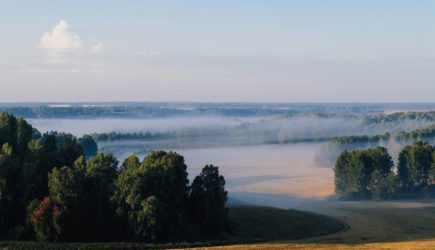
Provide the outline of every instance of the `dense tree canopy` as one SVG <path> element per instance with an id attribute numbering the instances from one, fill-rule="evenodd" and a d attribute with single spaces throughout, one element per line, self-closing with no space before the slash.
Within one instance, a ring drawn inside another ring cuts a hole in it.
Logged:
<path id="1" fill-rule="evenodd" d="M 370 196 L 371 192 L 370 185 L 373 175 L 380 176 L 388 176 L 392 171 L 393 163 L 391 158 L 386 149 L 382 147 L 376 147 L 378 148 L 351 152 L 345 151 L 338 157 L 335 168 L 335 176 L 336 192 L 348 198 L 361 198 Z"/>
<path id="2" fill-rule="evenodd" d="M 218 167 L 211 165 L 206 165 L 202 170 L 202 171 L 193 181 L 191 187 L 191 191 L 189 203 L 189 212 L 196 228 L 202 237 L 211 237 L 224 231 L 227 224 L 227 209 L 224 207 L 227 200 L 227 192 L 225 189 L 225 178 L 219 174 Z"/>
<path id="3" fill-rule="evenodd" d="M 434 189 L 435 179 L 435 150 L 433 146 L 427 142 L 418 141 L 406 146 L 400 152 L 396 168 L 393 168 L 393 163 L 390 156 L 385 148 L 379 147 L 372 149 L 350 151 L 343 151 L 339 156 L 336 162 L 335 171 L 335 184 L 336 192 L 343 198 L 364 198 L 387 199 L 397 197 L 418 197 L 430 195 Z"/>
<path id="4" fill-rule="evenodd" d="M 86 157 L 88 159 L 94 156 L 98 153 L 98 146 L 92 136 L 88 135 L 84 135 L 83 137 L 79 139 L 79 141 L 83 149 L 84 153 L 84 154 Z"/>
<path id="5" fill-rule="evenodd" d="M 190 188 L 187 172 L 187 167 L 182 156 L 174 152 L 156 151 L 151 152 L 141 161 L 134 155 L 127 157 L 120 166 L 118 160 L 110 154 L 98 153 L 98 148 L 91 136 L 85 136 L 79 139 L 70 134 L 55 132 L 46 133 L 42 135 L 23 119 L 18 119 L 4 112 L 0 118 L 0 239 L 35 239 L 43 241 L 106 241 L 110 240 L 165 241 L 197 240 L 203 237 L 216 237 L 226 230 L 227 213 L 225 206 L 226 200 L 225 181 L 215 166 L 206 166 Z"/>

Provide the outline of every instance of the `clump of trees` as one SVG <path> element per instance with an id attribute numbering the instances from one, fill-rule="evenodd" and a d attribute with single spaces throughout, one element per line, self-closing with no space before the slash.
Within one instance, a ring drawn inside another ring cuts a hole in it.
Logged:
<path id="1" fill-rule="evenodd" d="M 381 199 L 430 197 L 435 195 L 435 148 L 427 142 L 418 141 L 410 145 L 405 146 L 400 153 L 396 166 L 394 166 L 391 156 L 388 154 L 387 149 L 379 146 L 373 149 L 349 151 L 343 151 L 337 159 L 334 171 L 335 173 L 335 191 L 341 198 L 350 199 Z"/>
<path id="2" fill-rule="evenodd" d="M 154 151 L 149 154 L 141 161 L 134 155 L 127 158 L 120 164 L 111 154 L 97 153 L 98 149 L 91 136 L 85 136 L 79 139 L 69 134 L 52 132 L 42 135 L 22 118 L 18 119 L 4 112 L 0 118 L 0 239 L 36 239 L 42 241 L 131 241 L 172 242 L 205 239 L 219 237 L 227 231 L 227 194 L 224 177 L 219 174 L 218 167 L 208 164 L 189 186 L 187 167 L 182 156 L 174 152 Z"/>

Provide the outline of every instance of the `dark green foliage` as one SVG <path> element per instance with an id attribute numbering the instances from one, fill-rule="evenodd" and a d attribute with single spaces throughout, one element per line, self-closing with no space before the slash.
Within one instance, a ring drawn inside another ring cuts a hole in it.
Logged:
<path id="1" fill-rule="evenodd" d="M 338 157 L 334 171 L 335 171 L 335 185 L 337 193 L 346 198 L 363 198 L 370 197 L 372 191 L 370 187 L 373 175 L 376 171 L 376 176 L 382 175 L 383 176 L 388 176 L 392 171 L 393 163 L 391 158 L 386 149 L 378 146 L 377 148 L 351 152 L 345 151 Z"/>
<path id="2" fill-rule="evenodd" d="M 51 132 L 42 135 L 31 127 L 26 121 L 7 114 L 0 114 L 0 207 L 0 234 L 1 238 L 26 239 L 36 239 L 42 241 L 102 241 L 125 240 L 167 242 L 177 242 L 184 240 L 199 239 L 203 236 L 212 237 L 226 229 L 227 213 L 225 207 L 227 197 L 224 178 L 219 175 L 218 167 L 206 166 L 200 176 L 196 177 L 192 188 L 188 187 L 187 167 L 182 156 L 174 152 L 154 151 L 148 154 L 141 163 L 135 155 L 127 157 L 119 169 L 117 159 L 110 154 L 98 153 L 95 141 L 89 136 L 85 136 L 79 140 L 70 134 Z M 188 207 L 199 213 L 187 213 Z"/>
<path id="3" fill-rule="evenodd" d="M 420 141 L 416 142 L 412 145 L 411 152 L 410 162 L 408 162 L 408 167 L 410 175 L 412 182 L 416 185 L 423 185 L 423 186 L 427 185 L 429 181 L 428 176 L 429 178 L 429 173 L 432 163 L 432 155 L 434 151 L 433 147 L 427 142 L 424 143 Z"/>
<path id="4" fill-rule="evenodd" d="M 120 174 L 116 182 L 116 192 L 114 198 L 118 203 L 118 214 L 130 220 L 130 230 L 134 233 L 136 240 L 166 240 L 175 241 L 181 238 L 185 220 L 185 213 L 184 209 L 187 198 L 188 179 L 183 157 L 173 152 L 155 151 L 147 155 L 141 164 L 135 155 L 128 157 L 122 165 Z M 147 231 L 148 226 L 155 233 L 149 234 Z M 152 220 L 150 216 L 155 216 Z"/>
<path id="5" fill-rule="evenodd" d="M 402 149 L 402 150 L 399 155 L 397 170 L 397 174 L 400 184 L 402 191 L 407 191 L 412 187 L 413 183 L 410 176 L 410 172 L 409 165 L 412 163 L 411 154 L 412 147 L 408 145 Z"/>
<path id="6" fill-rule="evenodd" d="M 134 234 L 142 238 L 151 241 L 157 241 L 162 230 L 162 226 L 161 222 L 163 218 L 161 217 L 163 216 L 160 211 L 162 209 L 162 205 L 159 201 L 155 196 L 149 196 L 147 199 L 141 202 L 141 208 L 134 217 L 135 221 L 134 222 L 135 226 L 133 230 L 134 230 Z"/>
<path id="7" fill-rule="evenodd" d="M 379 170 L 375 170 L 372 174 L 371 179 L 369 185 L 369 191 L 370 189 L 372 199 L 376 199 L 378 200 L 385 199 L 389 199 L 393 198 L 394 194 L 395 194 L 397 185 L 396 184 L 396 180 L 395 176 L 392 172 L 388 174 L 383 173 Z"/>
<path id="8" fill-rule="evenodd" d="M 432 169 L 433 165 L 433 159 L 434 149 L 429 143 L 425 142 L 418 141 L 409 146 L 404 147 L 399 156 L 398 173 L 398 178 L 401 183 L 402 189 L 406 191 L 411 191 L 411 189 L 422 188 L 426 186 L 432 182 L 431 175 L 434 173 Z"/>
<path id="9" fill-rule="evenodd" d="M 358 150 L 350 152 L 346 151 L 342 152 L 337 160 L 335 170 L 335 183 L 336 193 L 343 198 L 359 198 L 390 199 L 396 197 L 431 197 L 435 195 L 433 192 L 435 181 L 435 148 L 427 142 L 418 141 L 410 145 L 404 147 L 399 155 L 396 171 L 392 171 L 393 163 L 386 149 L 378 146 L 376 149 Z"/>
<path id="10" fill-rule="evenodd" d="M 103 241 L 108 240 L 113 237 L 116 232 L 116 223 L 115 208 L 111 201 L 111 197 L 114 195 L 115 189 L 115 181 L 118 176 L 118 160 L 113 155 L 100 153 L 91 158 L 87 164 L 85 176 L 86 176 L 86 193 L 83 198 L 83 203 L 87 208 L 82 218 L 87 223 L 88 237 L 86 240 L 98 240 Z"/>
<path id="11" fill-rule="evenodd" d="M 218 167 L 211 165 L 206 165 L 202 170 L 199 176 L 195 177 L 192 183 L 189 201 L 189 212 L 191 217 L 201 236 L 210 238 L 215 237 L 221 233 L 224 232 L 227 226 L 227 209 L 224 207 L 227 200 L 227 192 L 225 189 L 225 178 L 219 174 Z"/>
<path id="12" fill-rule="evenodd" d="M 12 147 L 6 142 L 0 149 L 0 235 L 7 236 L 10 230 L 15 227 L 20 218 L 21 213 L 20 208 L 21 203 L 19 186 L 20 182 L 20 166 L 18 161 L 13 155 Z"/>
<path id="13" fill-rule="evenodd" d="M 74 205 L 83 193 L 83 174 L 80 170 L 65 166 L 59 169 L 55 167 L 49 174 L 49 179 L 48 184 L 50 192 L 50 196 L 53 201 L 60 205 L 64 207 L 69 207 Z"/>
<path id="14" fill-rule="evenodd" d="M 364 192 L 363 177 L 364 179 L 363 170 L 363 166 L 356 154 L 357 153 L 345 151 L 338 157 L 334 171 L 335 175 L 335 191 L 339 194 L 346 198 L 356 198 L 363 194 Z"/>
<path id="15" fill-rule="evenodd" d="M 84 154 L 86 157 L 88 159 L 94 156 L 98 153 L 98 146 L 94 139 L 89 135 L 85 135 L 79 139 L 79 141 L 83 149 L 84 153 Z"/>
<path id="16" fill-rule="evenodd" d="M 1 147 L 0 152 L 0 238 L 4 238 L 8 236 L 15 238 L 24 238 L 29 237 L 29 224 L 26 220 L 26 209 L 29 203 L 35 199 L 40 200 L 44 197 L 48 196 L 48 173 L 56 166 L 68 165 L 78 157 L 83 154 L 83 150 L 75 137 L 68 134 L 54 132 L 48 133 L 43 136 L 23 119 L 18 119 L 9 114 L 3 113 L 0 116 L 0 143 Z"/>
<path id="17" fill-rule="evenodd" d="M 55 166 L 71 166 L 77 158 L 83 155 L 84 151 L 78 140 L 73 135 L 60 132 L 50 132 L 42 135 L 42 141 L 47 145 L 47 149 L 48 153 L 52 155 Z"/>
<path id="18" fill-rule="evenodd" d="M 140 162 L 137 157 L 133 155 L 125 159 L 121 166 L 121 170 L 116 181 L 116 191 L 113 199 L 117 205 L 117 213 L 123 220 L 128 222 L 128 229 L 136 241 L 177 241 L 216 237 L 227 228 L 227 212 L 225 205 L 227 198 L 224 178 L 220 175 L 217 167 L 211 165 L 205 167 L 200 175 L 195 178 L 190 189 L 190 196 L 188 192 L 188 182 L 186 168 L 183 157 L 173 152 L 153 151 Z"/>

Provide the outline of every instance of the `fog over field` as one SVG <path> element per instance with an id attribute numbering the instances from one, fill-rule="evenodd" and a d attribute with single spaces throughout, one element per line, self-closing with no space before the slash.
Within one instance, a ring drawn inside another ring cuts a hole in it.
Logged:
<path id="1" fill-rule="evenodd" d="M 151 150 L 161 149 L 177 151 L 185 157 L 190 176 L 196 175 L 205 164 L 218 165 L 226 179 L 231 196 L 241 201 L 278 206 L 291 206 L 314 199 L 326 199 L 334 194 L 333 179 L 333 170 L 334 160 L 339 151 L 330 145 L 330 141 L 337 137 L 355 135 L 372 135 L 389 132 L 407 131 L 432 125 L 433 121 L 422 119 L 371 121 L 364 115 L 348 115 L 340 114 L 326 115 L 310 113 L 302 113 L 294 116 L 243 117 L 213 116 L 181 117 L 146 119 L 29 119 L 32 125 L 42 132 L 55 130 L 68 132 L 78 136 L 86 134 L 115 132 L 121 135 L 132 133 L 148 133 L 159 136 L 129 139 L 114 137 L 98 141 L 100 150 L 112 153 L 121 160 L 133 153 L 141 158 Z M 390 141 L 383 144 L 395 155 L 403 145 Z M 348 147 L 363 148 L 369 145 L 352 144 Z"/>
<path id="2" fill-rule="evenodd" d="M 142 119 L 28 119 L 28 121 L 42 132 L 55 131 L 64 131 L 79 136 L 92 133 L 103 133 L 115 131 L 120 132 L 142 131 L 155 132 L 166 132 L 172 130 L 194 127 L 207 127 L 230 126 L 237 125 L 246 122 L 258 120 L 260 118 L 240 118 L 218 117 L 196 117 L 184 118 L 179 118 Z"/>

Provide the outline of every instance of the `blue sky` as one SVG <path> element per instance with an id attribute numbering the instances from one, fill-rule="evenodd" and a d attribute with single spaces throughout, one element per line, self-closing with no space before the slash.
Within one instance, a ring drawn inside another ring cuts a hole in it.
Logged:
<path id="1" fill-rule="evenodd" d="M 270 102 L 433 102 L 435 94 L 435 1 L 363 1 L 335 0 L 301 1 L 83 1 L 13 1 L 3 0 L 0 6 L 0 101 L 247 101 Z"/>

